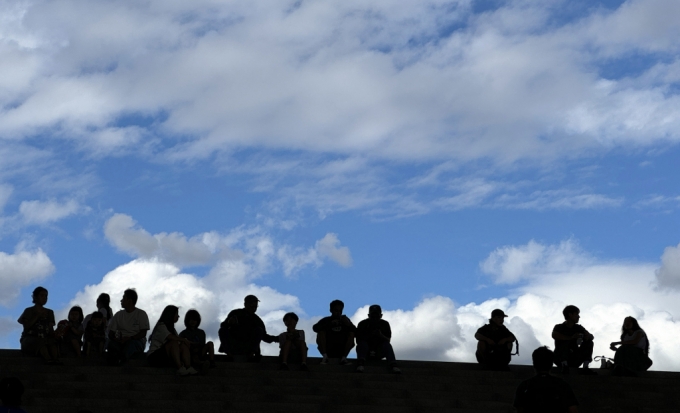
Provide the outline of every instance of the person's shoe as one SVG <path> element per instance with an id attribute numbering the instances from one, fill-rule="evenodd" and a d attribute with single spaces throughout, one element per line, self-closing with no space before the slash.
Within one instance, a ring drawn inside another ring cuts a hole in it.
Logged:
<path id="1" fill-rule="evenodd" d="M 190 374 L 187 369 L 183 366 L 177 370 L 177 375 L 182 376 L 182 377 L 186 376 Z"/>
<path id="2" fill-rule="evenodd" d="M 306 363 L 302 363 L 300 367 L 300 370 L 303 371 L 309 371 L 309 369 Z"/>
<path id="3" fill-rule="evenodd" d="M 329 361 L 327 357 L 323 357 L 320 363 L 322 365 L 326 365 L 330 362 Z"/>
<path id="4" fill-rule="evenodd" d="M 358 373 L 362 373 L 366 370 L 365 369 L 363 365 L 359 365 L 358 367 L 357 365 L 356 372 Z"/>
<path id="5" fill-rule="evenodd" d="M 351 365 L 352 363 L 348 360 L 346 359 L 348 358 L 344 357 L 340 360 L 340 365 Z"/>
<path id="6" fill-rule="evenodd" d="M 599 374 L 588 367 L 585 367 L 583 368 L 578 369 L 578 373 L 581 375 L 597 375 Z"/>
<path id="7" fill-rule="evenodd" d="M 401 374 L 402 372 L 400 368 L 399 368 L 395 365 L 394 364 L 391 368 L 391 372 L 394 374 Z"/>
<path id="8" fill-rule="evenodd" d="M 281 363 L 280 368 L 279 366 L 279 370 L 285 371 L 289 370 L 289 367 L 287 363 Z"/>
<path id="9" fill-rule="evenodd" d="M 565 375 L 569 375 L 570 374 L 570 370 L 568 365 L 563 365 L 561 369 L 561 373 Z"/>
<path id="10" fill-rule="evenodd" d="M 186 369 L 186 370 L 189 375 L 195 375 L 199 373 L 199 372 L 192 367 L 190 367 Z"/>
<path id="11" fill-rule="evenodd" d="M 216 368 L 217 366 L 216 362 L 214 360 L 210 360 L 209 368 Z"/>

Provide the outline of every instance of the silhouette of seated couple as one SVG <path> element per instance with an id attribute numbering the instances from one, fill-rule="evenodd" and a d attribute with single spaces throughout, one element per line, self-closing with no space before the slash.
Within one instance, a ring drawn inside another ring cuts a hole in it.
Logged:
<path id="1" fill-rule="evenodd" d="M 368 317 L 355 326 L 347 316 L 343 315 L 344 303 L 338 299 L 330 303 L 330 316 L 323 318 L 313 326 L 313 331 L 317 334 L 316 341 L 322 359 L 320 364 L 327 365 L 330 357 L 340 359 L 340 365 L 349 365 L 347 357 L 356 344 L 357 360 L 356 372 L 364 372 L 366 360 L 386 358 L 393 373 L 400 373 L 391 343 L 391 331 L 389 323 L 382 319 L 382 311 L 379 305 L 370 305 Z M 289 370 L 288 363 L 299 362 L 302 370 L 307 370 L 307 348 L 304 331 L 296 329 L 299 318 L 295 313 L 288 313 L 282 318 L 287 330 L 276 336 L 268 334 L 264 322 L 256 313 L 259 305 L 259 299 L 253 295 L 247 295 L 244 300 L 244 308 L 232 310 L 221 324 L 219 331 L 220 346 L 218 351 L 227 354 L 227 361 L 233 361 L 234 356 L 246 356 L 248 361 L 259 362 L 261 358 L 260 342 L 279 344 L 280 350 L 279 357 L 282 370 Z"/>
<path id="2" fill-rule="evenodd" d="M 577 368 L 578 374 L 589 375 L 598 374 L 589 368 L 593 354 L 594 336 L 579 324 L 580 316 L 580 309 L 572 304 L 564 307 L 563 314 L 565 321 L 554 326 L 552 333 L 555 347 L 553 354 L 553 363 L 560 368 L 561 374 L 569 374 L 571 368 Z M 488 369 L 497 370 L 507 370 L 511 359 L 513 343 L 518 341 L 513 333 L 504 325 L 505 313 L 499 309 L 494 309 L 488 324 L 478 329 L 474 337 L 478 340 L 476 355 L 478 362 Z M 632 317 L 626 317 L 622 329 L 621 341 L 611 343 L 611 350 L 616 351 L 614 375 L 635 375 L 639 372 L 647 370 L 653 363 L 648 357 L 649 349 L 646 335 L 639 325 L 636 319 Z"/>

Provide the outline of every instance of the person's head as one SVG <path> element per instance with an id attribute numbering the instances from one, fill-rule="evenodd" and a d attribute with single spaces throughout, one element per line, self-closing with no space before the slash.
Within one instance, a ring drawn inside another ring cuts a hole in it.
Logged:
<path id="1" fill-rule="evenodd" d="M 126 310 L 132 310 L 135 308 L 138 298 L 137 292 L 133 289 L 128 289 L 124 291 L 123 296 L 121 300 L 121 307 Z"/>
<path id="2" fill-rule="evenodd" d="M 622 331 L 622 340 L 624 335 L 628 333 L 632 333 L 641 329 L 637 320 L 637 319 L 631 316 L 629 316 L 625 318 L 623 323 L 621 333 Z"/>
<path id="3" fill-rule="evenodd" d="M 382 311 L 380 305 L 374 304 L 369 307 L 369 310 L 368 317 L 372 319 L 378 319 L 382 318 Z"/>
<path id="4" fill-rule="evenodd" d="M 102 313 L 98 311 L 96 311 L 92 313 L 89 323 L 91 323 L 94 327 L 98 327 L 102 325 L 104 321 L 104 318 Z"/>
<path id="5" fill-rule="evenodd" d="M 185 315 L 184 320 L 184 324 L 186 328 L 195 329 L 199 327 L 201 322 L 201 318 L 200 314 L 197 310 L 193 309 L 189 309 Z"/>
<path id="6" fill-rule="evenodd" d="M 507 317 L 503 311 L 499 309 L 494 309 L 491 314 L 490 323 L 492 323 L 498 326 L 502 326 L 504 322 L 504 318 Z"/>
<path id="7" fill-rule="evenodd" d="M 533 366 L 537 372 L 549 372 L 553 365 L 554 353 L 547 346 L 543 346 L 536 349 L 532 354 L 532 358 Z"/>
<path id="8" fill-rule="evenodd" d="M 341 316 L 344 309 L 344 303 L 340 300 L 333 300 L 330 304 L 330 311 L 333 316 L 337 317 Z"/>
<path id="9" fill-rule="evenodd" d="M 252 313 L 254 313 L 257 311 L 259 300 L 256 296 L 252 295 L 249 295 L 244 298 L 244 308 L 248 311 Z"/>
<path id="10" fill-rule="evenodd" d="M 24 387 L 22 383 L 18 378 L 14 377 L 8 377 L 0 379 L 0 399 L 4 407 L 19 407 L 21 404 L 21 399 L 24 392 Z"/>
<path id="11" fill-rule="evenodd" d="M 284 314 L 283 320 L 284 324 L 289 328 L 295 328 L 299 320 L 299 318 L 295 313 L 291 312 Z"/>
<path id="12" fill-rule="evenodd" d="M 565 307 L 563 311 L 563 315 L 566 321 L 569 321 L 577 324 L 580 318 L 580 309 L 577 307 L 573 305 L 569 305 Z"/>
<path id="13" fill-rule="evenodd" d="M 40 305 L 44 305 L 47 303 L 48 295 L 48 290 L 43 287 L 39 286 L 34 289 L 34 290 L 32 294 L 32 302 L 35 304 Z"/>
<path id="14" fill-rule="evenodd" d="M 168 330 L 176 334 L 175 327 L 174 329 L 174 324 L 178 321 L 179 317 L 179 307 L 172 305 L 167 305 L 164 309 L 157 323 L 164 323 Z"/>
<path id="15" fill-rule="evenodd" d="M 107 309 L 107 319 L 110 319 L 112 316 L 112 311 L 110 307 L 110 298 L 109 294 L 105 293 L 101 293 L 98 297 L 96 301 L 96 305 L 98 309 L 103 308 Z"/>
<path id="16" fill-rule="evenodd" d="M 82 308 L 79 306 L 73 306 L 69 311 L 68 315 L 68 319 L 70 323 L 78 324 L 82 323 L 84 318 Z"/>

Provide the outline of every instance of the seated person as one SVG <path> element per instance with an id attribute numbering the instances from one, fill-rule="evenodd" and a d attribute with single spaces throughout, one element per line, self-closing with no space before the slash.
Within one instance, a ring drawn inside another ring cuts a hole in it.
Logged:
<path id="1" fill-rule="evenodd" d="M 83 320 L 84 320 L 82 308 L 78 306 L 74 306 L 69 311 L 67 319 L 59 322 L 58 327 L 58 340 L 60 347 L 61 355 L 63 356 L 68 354 L 80 357 L 82 353 L 81 350 L 83 344 L 82 340 L 83 334 Z"/>
<path id="2" fill-rule="evenodd" d="M 636 376 L 638 372 L 646 371 L 652 365 L 652 361 L 648 358 L 649 345 L 646 333 L 641 328 L 635 318 L 629 316 L 625 318 L 622 328 L 621 341 L 611 343 L 610 348 L 615 351 L 614 362 L 615 366 L 612 374 L 617 375 Z"/>
<path id="3" fill-rule="evenodd" d="M 347 356 L 354 346 L 354 341 L 356 328 L 348 317 L 343 315 L 344 303 L 339 300 L 335 300 L 330 303 L 330 308 L 331 316 L 323 318 L 313 326 L 313 331 L 317 333 L 317 343 L 319 352 L 322 356 L 321 364 L 328 364 L 328 357 L 341 359 L 340 364 L 348 364 Z"/>
<path id="4" fill-rule="evenodd" d="M 55 322 L 54 312 L 50 309 L 44 307 L 48 299 L 48 291 L 42 287 L 36 287 L 32 294 L 32 299 L 34 306 L 26 308 L 17 321 L 23 326 L 23 331 L 20 338 L 21 350 L 24 355 L 33 356 L 39 356 L 43 358 L 47 364 L 63 364 L 58 360 L 59 352 L 54 330 Z"/>
<path id="5" fill-rule="evenodd" d="M 598 374 L 589 368 L 589 364 L 592 360 L 593 346 L 593 342 L 594 336 L 588 332 L 585 328 L 578 324 L 580 317 L 580 311 L 576 306 L 568 305 L 562 312 L 566 322 L 555 325 L 552 336 L 555 341 L 554 363 L 563 370 L 560 371 L 564 374 L 569 374 L 569 367 L 577 368 L 583 364 L 583 368 L 578 370 L 580 374 L 593 375 Z"/>
<path id="6" fill-rule="evenodd" d="M 289 370 L 288 364 L 289 356 L 300 360 L 301 365 L 301 370 L 306 371 L 308 370 L 307 363 L 307 348 L 305 340 L 305 334 L 304 330 L 297 330 L 296 328 L 299 318 L 295 313 L 290 312 L 284 315 L 283 321 L 287 328 L 287 330 L 278 336 L 278 340 L 280 347 L 280 353 L 279 357 L 281 361 L 281 370 Z"/>
<path id="7" fill-rule="evenodd" d="M 368 318 L 362 321 L 358 324 L 356 334 L 358 366 L 356 371 L 361 373 L 364 372 L 365 361 L 370 357 L 378 359 L 386 358 L 390 366 L 393 373 L 398 374 L 402 371 L 397 367 L 395 355 L 391 343 L 391 330 L 390 325 L 387 321 L 382 319 L 381 307 L 378 305 L 370 305 Z"/>
<path id="8" fill-rule="evenodd" d="M 259 301 L 257 297 L 253 295 L 247 295 L 244 300 L 244 308 L 232 310 L 221 324 L 218 334 L 220 339 L 220 344 L 219 351 L 228 355 L 228 361 L 233 360 L 233 355 L 244 355 L 248 357 L 248 361 L 260 362 L 261 356 L 260 344 L 262 340 L 268 343 L 276 342 L 277 337 L 267 334 L 265 325 L 261 318 L 256 314 Z"/>
<path id="9" fill-rule="evenodd" d="M 150 336 L 150 346 L 147 355 L 147 359 L 152 367 L 167 367 L 174 366 L 177 370 L 177 375 L 181 376 L 194 375 L 198 373 L 191 365 L 190 346 L 191 342 L 188 339 L 179 337 L 174 326 L 179 319 L 178 307 L 171 305 L 167 305 L 163 311 Z"/>
<path id="10" fill-rule="evenodd" d="M 103 356 L 106 342 L 106 326 L 104 316 L 100 311 L 96 311 L 87 317 L 90 318 L 84 333 L 84 348 L 86 356 L 88 356 L 93 353 Z"/>
<path id="11" fill-rule="evenodd" d="M 110 364 L 120 365 L 136 354 L 142 354 L 146 346 L 146 336 L 149 329 L 150 329 L 149 320 L 146 312 L 136 307 L 138 296 L 135 290 L 131 289 L 126 289 L 121 300 L 122 310 L 118 311 L 112 318 L 109 325 L 108 359 Z"/>
<path id="12" fill-rule="evenodd" d="M 533 365 L 536 372 L 536 376 L 522 382 L 517 388 L 513 405 L 517 410 L 518 413 L 544 413 L 549 412 L 578 413 L 578 403 L 574 394 L 570 387 L 563 379 L 553 376 L 549 373 L 553 363 L 554 354 L 546 347 L 539 347 L 532 354 Z"/>
<path id="13" fill-rule="evenodd" d="M 496 370 L 505 370 L 510 362 L 513 343 L 516 339 L 514 335 L 503 325 L 504 319 L 507 315 L 500 309 L 496 309 L 492 311 L 489 323 L 478 329 L 474 338 L 478 340 L 476 356 L 478 362 L 484 366 Z"/>
<path id="14" fill-rule="evenodd" d="M 193 365 L 200 365 L 209 360 L 209 364 L 210 368 L 215 368 L 216 364 L 214 358 L 214 345 L 212 341 L 206 342 L 206 336 L 205 331 L 199 328 L 201 321 L 200 313 L 196 309 L 191 309 L 185 314 L 184 321 L 185 329 L 179 335 L 180 337 L 188 339 L 191 343 L 190 348 L 191 357 Z"/>
<path id="15" fill-rule="evenodd" d="M 0 407 L 0 413 L 27 413 L 20 406 L 22 402 L 21 399 L 24 392 L 24 387 L 21 381 L 15 377 L 8 377 L 0 379 L 0 399 L 2 403 Z"/>

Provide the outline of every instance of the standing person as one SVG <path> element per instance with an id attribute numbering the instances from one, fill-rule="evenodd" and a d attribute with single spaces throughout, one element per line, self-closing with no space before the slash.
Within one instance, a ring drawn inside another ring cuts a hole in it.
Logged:
<path id="1" fill-rule="evenodd" d="M 199 328 L 201 321 L 200 313 L 196 309 L 191 309 L 185 314 L 184 321 L 185 329 L 179 335 L 180 337 L 188 339 L 191 343 L 190 348 L 191 357 L 193 365 L 199 365 L 208 360 L 210 368 L 215 368 L 216 366 L 214 355 L 214 345 L 212 341 L 206 342 L 206 335 L 205 331 Z"/>
<path id="2" fill-rule="evenodd" d="M 0 379 L 0 399 L 2 403 L 0 407 L 0 413 L 27 413 L 20 406 L 22 402 L 21 400 L 24 392 L 24 387 L 21 381 L 15 377 L 8 377 Z"/>
<path id="3" fill-rule="evenodd" d="M 330 303 L 330 308 L 331 316 L 323 318 L 313 326 L 313 331 L 317 333 L 316 341 L 318 349 L 322 356 L 321 364 L 324 365 L 328 363 L 328 358 L 339 358 L 342 365 L 349 364 L 346 357 L 355 345 L 354 340 L 355 338 L 356 328 L 349 318 L 343 314 L 344 304 L 341 300 L 335 300 Z"/>
<path id="4" fill-rule="evenodd" d="M 621 336 L 621 341 L 617 342 L 612 342 L 610 345 L 611 350 L 615 351 L 614 362 L 615 366 L 613 372 L 614 375 L 636 376 L 638 372 L 646 371 L 653 364 L 648 356 L 649 350 L 649 344 L 646 334 L 639 325 L 637 320 L 633 317 L 629 316 L 624 319 Z"/>
<path id="5" fill-rule="evenodd" d="M 126 289 L 121 300 L 122 310 L 118 311 L 112 318 L 109 327 L 109 331 L 108 356 L 110 364 L 120 365 L 137 353 L 143 353 L 146 343 L 146 335 L 150 327 L 148 317 L 146 312 L 136 307 L 138 296 L 135 290 L 131 289 Z"/>
<path id="6" fill-rule="evenodd" d="M 84 320 L 82 308 L 79 306 L 74 306 L 69 310 L 67 320 L 59 321 L 59 325 L 63 327 L 61 338 L 59 339 L 61 352 L 62 355 L 69 354 L 75 354 L 79 358 L 82 354 L 81 348 L 83 344 L 82 339 L 84 331 L 83 330 L 83 320 Z"/>
<path id="7" fill-rule="evenodd" d="M 511 359 L 511 352 L 513 343 L 516 339 L 513 333 L 508 330 L 504 323 L 504 318 L 508 316 L 500 309 L 496 309 L 492 311 L 489 323 L 478 329 L 474 338 L 478 340 L 476 356 L 478 362 L 489 369 L 496 370 L 507 370 Z"/>
<path id="8" fill-rule="evenodd" d="M 55 365 L 62 364 L 58 359 L 59 353 L 57 342 L 54 335 L 55 318 L 52 310 L 44 307 L 48 299 L 48 290 L 40 286 L 35 288 L 32 294 L 32 300 L 34 306 L 26 308 L 17 321 L 23 326 L 23 331 L 20 339 L 21 349 L 25 355 L 34 356 L 40 356 L 49 364 Z"/>
<path id="9" fill-rule="evenodd" d="M 532 360 L 534 368 L 536 372 L 536 376 L 522 382 L 517 388 L 513 405 L 519 413 L 578 413 L 578 402 L 570 386 L 562 379 L 551 375 L 550 371 L 552 367 L 554 355 L 553 352 L 546 347 L 539 347 L 532 354 Z"/>
<path id="10" fill-rule="evenodd" d="M 191 343 L 188 339 L 179 337 L 174 326 L 179 319 L 178 307 L 171 305 L 167 305 L 163 311 L 150 336 L 150 346 L 147 355 L 147 359 L 152 367 L 168 367 L 173 365 L 178 369 L 176 374 L 182 376 L 193 375 L 199 373 L 191 365 L 190 347 Z"/>
<path id="11" fill-rule="evenodd" d="M 592 375 L 598 375 L 588 367 L 592 359 L 594 336 L 578 323 L 580 319 L 580 311 L 576 306 L 570 305 L 564 308 L 563 313 L 566 322 L 555 325 L 552 333 L 552 337 L 555 341 L 554 361 L 556 365 L 560 367 L 563 374 L 569 374 L 569 367 L 577 368 L 583 364 L 583 368 L 578 370 L 579 374 Z"/>
<path id="12" fill-rule="evenodd" d="M 365 361 L 370 357 L 378 359 L 386 358 L 390 366 L 391 371 L 396 374 L 400 374 L 401 370 L 397 366 L 396 359 L 393 348 L 391 344 L 391 330 L 389 322 L 382 319 L 382 313 L 380 305 L 371 305 L 369 308 L 368 318 L 362 321 L 358 324 L 356 333 L 358 366 L 356 371 L 360 373 L 364 372 Z"/>
<path id="13" fill-rule="evenodd" d="M 259 299 L 253 295 L 247 295 L 244 300 L 244 308 L 232 310 L 221 324 L 218 334 L 221 340 L 219 351 L 227 354 L 229 361 L 232 361 L 234 355 L 247 355 L 248 361 L 257 362 L 261 360 L 260 342 L 263 341 L 270 343 L 277 341 L 277 337 L 267 334 L 265 325 L 261 318 L 256 314 L 259 303 Z"/>
<path id="14" fill-rule="evenodd" d="M 301 365 L 301 370 L 306 371 L 308 370 L 307 361 L 307 351 L 308 351 L 305 340 L 305 334 L 304 330 L 297 330 L 296 328 L 299 318 L 295 313 L 289 312 L 283 316 L 283 321 L 287 328 L 287 330 L 279 335 L 278 340 L 280 347 L 281 370 L 289 370 L 288 364 L 289 356 L 292 352 L 294 358 L 298 354 Z"/>

